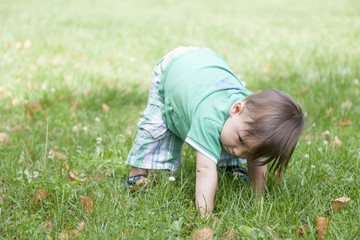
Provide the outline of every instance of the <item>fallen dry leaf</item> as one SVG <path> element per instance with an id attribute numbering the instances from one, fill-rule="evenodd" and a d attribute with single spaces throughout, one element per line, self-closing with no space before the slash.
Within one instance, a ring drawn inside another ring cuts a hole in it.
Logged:
<path id="1" fill-rule="evenodd" d="M 322 135 L 323 136 L 324 136 L 326 140 L 329 140 L 330 138 L 330 132 L 331 131 L 327 130 L 323 132 Z"/>
<path id="2" fill-rule="evenodd" d="M 270 73 L 271 71 L 271 69 L 270 64 L 265 64 L 263 67 L 263 71 L 266 73 Z"/>
<path id="3" fill-rule="evenodd" d="M 67 156 L 61 153 L 57 152 L 53 151 L 55 152 L 53 152 L 56 157 L 64 160 L 67 159 Z"/>
<path id="4" fill-rule="evenodd" d="M 333 111 L 332 107 L 331 109 L 330 107 L 326 112 L 326 116 L 330 115 Z"/>
<path id="5" fill-rule="evenodd" d="M 340 197 L 342 198 L 338 198 L 332 201 L 331 203 L 334 211 L 337 212 L 342 208 L 345 203 L 351 200 L 350 198 L 344 197 Z"/>
<path id="6" fill-rule="evenodd" d="M 191 240 L 212 240 L 213 238 L 214 232 L 211 228 L 207 227 L 208 228 L 203 228 L 196 231 L 192 234 Z"/>
<path id="7" fill-rule="evenodd" d="M 75 170 L 71 171 L 69 171 L 68 174 L 67 180 L 72 182 L 76 180 L 79 180 L 78 176 L 77 178 L 78 172 Z"/>
<path id="8" fill-rule="evenodd" d="M 328 217 L 317 216 L 316 219 L 316 224 L 318 231 L 318 240 L 325 239 L 327 231 L 327 228 L 330 221 L 330 218 Z"/>
<path id="9" fill-rule="evenodd" d="M 69 230 L 65 230 L 61 232 L 59 238 L 62 239 L 70 239 L 78 237 L 79 234 L 81 233 L 85 226 L 85 222 L 81 222 L 80 224 L 79 222 L 77 229 Z"/>
<path id="10" fill-rule="evenodd" d="M 41 203 L 47 198 L 47 194 L 45 190 L 39 189 L 41 190 L 37 190 L 34 196 L 30 198 L 30 201 L 34 204 L 36 205 Z"/>
<path id="11" fill-rule="evenodd" d="M 38 229 L 36 230 L 40 232 L 41 231 L 46 228 L 48 229 L 52 229 L 53 227 L 54 226 L 52 221 L 48 221 L 50 222 L 47 222 Z"/>
<path id="12" fill-rule="evenodd" d="M 238 239 L 236 237 L 236 233 L 234 229 L 230 229 L 222 235 L 222 239 L 227 239 L 234 240 Z"/>
<path id="13" fill-rule="evenodd" d="M 300 226 L 297 230 L 298 237 L 301 238 L 305 230 L 308 229 L 309 225 L 308 227 L 308 224 L 307 224 L 303 226 Z"/>
<path id="14" fill-rule="evenodd" d="M 21 102 L 19 98 L 15 97 L 14 97 L 12 101 L 12 104 L 15 106 L 20 104 Z"/>
<path id="15" fill-rule="evenodd" d="M 336 137 L 335 137 L 334 141 L 330 143 L 331 144 L 328 146 L 332 147 L 337 146 L 341 147 L 342 145 L 342 141 L 340 140 Z"/>
<path id="16" fill-rule="evenodd" d="M 344 126 L 351 126 L 352 124 L 353 123 L 349 120 L 341 120 L 337 126 L 338 128 L 342 128 Z"/>
<path id="17" fill-rule="evenodd" d="M 124 228 L 126 229 L 123 229 L 122 233 L 128 235 L 126 234 L 130 234 L 132 231 L 132 230 L 128 228 Z"/>
<path id="18" fill-rule="evenodd" d="M 11 146 L 12 142 L 10 139 L 8 134 L 6 133 L 0 133 L 0 146 L 5 145 L 9 146 L 10 144 Z"/>
<path id="19" fill-rule="evenodd" d="M 311 136 L 309 135 L 305 135 L 304 139 L 307 141 L 311 141 Z"/>
<path id="20" fill-rule="evenodd" d="M 35 103 L 31 103 L 24 106 L 23 106 L 22 110 L 23 108 L 23 111 L 30 110 L 41 111 L 41 106 L 40 102 L 33 102 Z"/>
<path id="21" fill-rule="evenodd" d="M 92 214 L 93 210 L 92 212 L 93 200 L 91 198 L 84 196 L 80 196 L 80 201 L 81 205 L 84 209 L 85 213 L 86 211 L 90 211 Z"/>
<path id="22" fill-rule="evenodd" d="M 300 89 L 299 94 L 301 95 L 307 92 L 308 90 L 308 88 L 306 87 L 302 87 L 304 88 Z"/>
<path id="23" fill-rule="evenodd" d="M 108 82 L 110 83 L 107 83 L 107 87 L 109 88 L 113 88 L 115 90 L 119 89 L 118 88 L 116 84 L 112 82 Z"/>
<path id="24" fill-rule="evenodd" d="M 35 115 L 31 112 L 30 112 L 26 114 L 26 116 L 28 120 L 32 120 L 34 116 Z"/>
<path id="25" fill-rule="evenodd" d="M 103 103 L 102 104 L 102 110 L 103 112 L 107 112 L 111 109 L 110 108 L 107 104 Z"/>
<path id="26" fill-rule="evenodd" d="M 350 108 L 352 104 L 352 101 L 350 100 L 348 100 L 346 101 L 341 104 L 341 108 Z"/>
<path id="27" fill-rule="evenodd" d="M 96 172 L 95 175 L 96 180 L 98 180 L 98 181 L 103 179 L 104 178 L 104 174 L 101 172 Z"/>
<path id="28" fill-rule="evenodd" d="M 270 230 L 270 234 L 271 232 L 275 237 L 279 238 L 280 234 L 279 233 L 275 231 L 271 228 L 268 226 L 266 226 L 266 228 L 269 232 Z"/>
<path id="29" fill-rule="evenodd" d="M 132 126 L 133 120 L 129 120 L 128 123 L 126 131 L 128 135 L 132 135 Z"/>
<path id="30" fill-rule="evenodd" d="M 80 180 L 79 179 L 76 175 L 77 171 L 75 170 L 71 171 L 69 171 L 68 176 L 68 181 L 72 182 L 76 180 Z"/>

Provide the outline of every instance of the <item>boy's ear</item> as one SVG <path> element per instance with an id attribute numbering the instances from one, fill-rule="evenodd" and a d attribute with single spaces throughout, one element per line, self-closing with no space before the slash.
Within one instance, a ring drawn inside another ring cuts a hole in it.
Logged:
<path id="1" fill-rule="evenodd" d="M 230 116 L 234 116 L 239 115 L 245 110 L 245 104 L 242 102 L 241 102 L 234 104 L 230 109 L 229 114 Z"/>

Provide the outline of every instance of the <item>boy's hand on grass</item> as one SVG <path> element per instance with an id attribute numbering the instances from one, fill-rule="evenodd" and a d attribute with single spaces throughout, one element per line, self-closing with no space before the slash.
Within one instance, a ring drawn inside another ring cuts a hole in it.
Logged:
<path id="1" fill-rule="evenodd" d="M 205 156 L 199 152 L 197 152 L 196 173 L 196 205 L 202 216 L 208 217 L 213 209 L 214 202 L 214 198 L 217 186 L 217 168 L 215 163 Z"/>

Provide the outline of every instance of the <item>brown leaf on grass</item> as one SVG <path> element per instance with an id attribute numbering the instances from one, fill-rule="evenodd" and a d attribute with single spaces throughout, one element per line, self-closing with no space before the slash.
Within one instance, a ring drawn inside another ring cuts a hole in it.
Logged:
<path id="1" fill-rule="evenodd" d="M 71 101 L 70 103 L 71 109 L 80 109 L 82 107 L 81 104 L 75 101 Z"/>
<path id="2" fill-rule="evenodd" d="M 133 91 L 133 88 L 129 86 L 128 85 L 126 89 L 127 93 L 129 93 Z"/>
<path id="3" fill-rule="evenodd" d="M 330 222 L 330 218 L 328 217 L 316 216 L 316 224 L 318 231 L 318 239 L 320 240 L 325 239 L 329 222 Z"/>
<path id="4" fill-rule="evenodd" d="M 329 116 L 333 111 L 332 107 L 331 109 L 330 107 L 326 112 L 326 116 Z"/>
<path id="5" fill-rule="evenodd" d="M 41 106 L 40 102 L 33 102 L 35 103 L 31 103 L 23 106 L 23 111 L 30 110 L 41 111 Z"/>
<path id="6" fill-rule="evenodd" d="M 184 223 L 185 227 L 186 228 L 191 230 L 191 231 L 195 228 L 194 225 L 190 224 L 186 222 Z"/>
<path id="7" fill-rule="evenodd" d="M 352 104 L 352 101 L 350 100 L 348 100 L 346 101 L 341 104 L 341 108 L 350 108 Z"/>
<path id="8" fill-rule="evenodd" d="M 306 87 L 302 87 L 304 88 L 300 89 L 299 94 L 301 95 L 307 92 L 308 90 L 308 88 Z"/>
<path id="9" fill-rule="evenodd" d="M 11 146 L 12 142 L 10 139 L 8 134 L 6 133 L 0 133 L 0 146 L 5 145 L 9 146 L 10 144 Z"/>
<path id="10" fill-rule="evenodd" d="M 338 198 L 332 201 L 331 204 L 333 208 L 334 211 L 337 212 L 342 208 L 345 203 L 351 200 L 350 198 L 344 197 L 340 197 L 342 198 Z"/>
<path id="11" fill-rule="evenodd" d="M 236 237 L 236 233 L 234 229 L 229 229 L 229 230 L 225 232 L 222 236 L 222 240 L 223 238 L 224 240 L 227 239 L 234 240 L 238 239 Z"/>
<path id="12" fill-rule="evenodd" d="M 323 136 L 324 136 L 326 140 L 329 140 L 330 138 L 330 132 L 331 131 L 327 130 L 323 132 L 322 135 Z"/>
<path id="13" fill-rule="evenodd" d="M 304 140 L 309 144 L 311 144 L 312 140 L 311 142 L 311 136 L 309 135 L 305 135 Z"/>
<path id="14" fill-rule="evenodd" d="M 103 103 L 102 104 L 102 110 L 103 112 L 107 112 L 111 109 L 110 108 L 107 104 Z"/>
<path id="15" fill-rule="evenodd" d="M 33 112 L 30 112 L 26 114 L 26 116 L 28 120 L 32 120 L 34 116 Z"/>
<path id="16" fill-rule="evenodd" d="M 84 196 L 80 196 L 80 203 L 84 210 L 86 213 L 86 211 L 90 211 L 90 213 L 94 212 L 92 211 L 93 201 L 91 198 Z"/>
<path id="17" fill-rule="evenodd" d="M 40 232 L 41 231 L 46 228 L 48 229 L 52 229 L 53 227 L 54 226 L 52 221 L 49 221 L 47 222 L 38 229 L 36 230 Z"/>
<path id="18" fill-rule="evenodd" d="M 128 228 L 124 228 L 126 229 L 123 229 L 122 233 L 126 235 L 131 233 L 132 231 L 132 230 Z"/>
<path id="19" fill-rule="evenodd" d="M 71 182 L 75 182 L 73 181 L 78 180 L 80 179 L 76 176 L 78 176 L 78 172 L 75 170 L 71 171 L 68 172 L 67 180 Z"/>
<path id="20" fill-rule="evenodd" d="M 108 82 L 107 85 L 108 88 L 113 88 L 115 90 L 119 89 L 118 88 L 116 84 L 112 82 Z"/>
<path id="21" fill-rule="evenodd" d="M 2 194 L 0 198 L 0 202 L 3 202 L 6 195 L 4 194 Z"/>
<path id="22" fill-rule="evenodd" d="M 208 228 L 203 228 L 196 231 L 192 234 L 191 240 L 212 240 L 213 238 L 214 233 L 215 233 L 211 228 L 207 227 Z"/>
<path id="23" fill-rule="evenodd" d="M 266 64 L 263 66 L 263 70 L 264 72 L 269 74 L 271 71 L 271 69 L 270 64 Z"/>
<path id="24" fill-rule="evenodd" d="M 341 147 L 342 145 L 342 141 L 340 140 L 336 137 L 335 137 L 334 141 L 331 142 L 329 146 L 332 147 L 337 146 Z"/>
<path id="25" fill-rule="evenodd" d="M 26 127 L 24 125 L 18 124 L 20 125 L 13 126 L 9 125 L 6 127 L 9 131 L 13 132 L 21 129 L 23 129 Z"/>
<path id="26" fill-rule="evenodd" d="M 330 181 L 334 179 L 334 176 L 330 176 L 329 178 L 328 176 L 328 181 Z"/>
<path id="27" fill-rule="evenodd" d="M 12 103 L 14 106 L 19 105 L 21 101 L 20 100 L 19 98 L 15 97 L 14 97 L 12 101 Z"/>
<path id="28" fill-rule="evenodd" d="M 266 226 L 266 228 L 269 232 L 270 230 L 270 234 L 271 232 L 275 237 L 279 238 L 280 234 L 279 233 L 275 231 L 271 228 L 268 226 Z"/>
<path id="29" fill-rule="evenodd" d="M 104 174 L 101 172 L 96 172 L 95 175 L 96 180 L 100 181 L 101 180 L 104 178 Z"/>
<path id="30" fill-rule="evenodd" d="M 343 126 L 351 126 L 352 124 L 353 123 L 349 120 L 341 120 L 337 126 L 337 127 L 341 129 Z"/>
<path id="31" fill-rule="evenodd" d="M 47 194 L 45 190 L 39 189 L 41 190 L 37 190 L 34 196 L 30 198 L 30 201 L 34 204 L 36 205 L 41 203 L 47 198 Z"/>
<path id="32" fill-rule="evenodd" d="M 70 239 L 78 237 L 79 234 L 81 233 L 85 226 L 85 224 L 86 223 L 82 222 L 80 224 L 79 222 L 77 229 L 69 230 L 65 230 L 60 233 L 59 238 L 62 239 Z"/>
<path id="33" fill-rule="evenodd" d="M 308 229 L 309 225 L 308 227 L 308 224 L 307 224 L 303 226 L 300 226 L 297 230 L 298 237 L 301 238 L 306 229 Z"/>
<path id="34" fill-rule="evenodd" d="M 132 135 L 132 126 L 133 120 L 129 120 L 128 123 L 126 130 L 126 131 L 128 135 Z"/>
<path id="35" fill-rule="evenodd" d="M 67 159 L 67 156 L 59 152 L 53 151 L 53 152 L 55 156 L 56 157 L 63 160 Z"/>

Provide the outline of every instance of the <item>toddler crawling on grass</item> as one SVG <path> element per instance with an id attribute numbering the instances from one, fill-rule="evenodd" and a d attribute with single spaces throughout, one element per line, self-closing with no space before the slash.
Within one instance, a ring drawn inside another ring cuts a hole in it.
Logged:
<path id="1" fill-rule="evenodd" d="M 217 165 L 229 167 L 247 163 L 249 178 L 256 194 L 262 193 L 266 179 L 267 164 L 271 163 L 270 169 L 281 170 L 286 168 L 304 127 L 304 117 L 300 106 L 286 93 L 276 90 L 264 90 L 253 93 L 246 89 L 244 85 L 236 76 L 222 57 L 209 49 L 189 47 L 178 47 L 160 60 L 156 65 L 153 72 L 147 107 L 138 123 L 138 132 L 128 156 L 127 163 L 131 166 L 128 181 L 131 188 L 138 181 L 144 181 L 150 169 L 165 169 L 176 171 L 179 165 L 182 145 L 184 141 L 196 151 L 196 205 L 202 216 L 208 215 L 212 211 L 217 183 Z"/>

